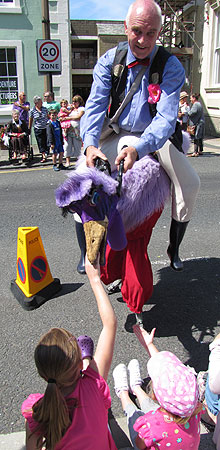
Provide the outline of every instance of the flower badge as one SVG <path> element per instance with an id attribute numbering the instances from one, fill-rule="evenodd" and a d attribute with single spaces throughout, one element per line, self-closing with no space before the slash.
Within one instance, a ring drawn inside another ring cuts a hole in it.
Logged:
<path id="1" fill-rule="evenodd" d="M 148 87 L 149 94 L 148 101 L 150 104 L 154 104 L 158 102 L 160 98 L 161 92 L 160 85 L 158 84 L 150 84 Z"/>

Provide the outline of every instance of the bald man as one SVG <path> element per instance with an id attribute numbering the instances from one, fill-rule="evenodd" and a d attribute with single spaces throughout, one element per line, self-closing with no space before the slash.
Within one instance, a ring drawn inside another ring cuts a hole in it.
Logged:
<path id="1" fill-rule="evenodd" d="M 149 64 L 138 88 L 131 100 L 120 115 L 118 122 L 120 130 L 119 135 L 110 136 L 103 142 L 99 142 L 102 127 L 111 96 L 111 103 L 115 102 L 112 86 L 112 69 L 116 52 L 116 48 L 111 49 L 98 60 L 94 70 L 94 79 L 90 95 L 87 101 L 84 115 L 81 122 L 81 135 L 83 140 L 88 166 L 92 167 L 97 156 L 109 160 L 114 170 L 123 158 L 125 171 L 129 170 L 137 160 L 148 154 L 156 151 L 160 163 L 170 177 L 172 184 L 172 218 L 170 230 L 170 241 L 167 251 L 173 269 L 178 271 L 183 269 L 183 264 L 178 254 L 180 244 L 191 216 L 200 184 L 199 178 L 183 153 L 174 146 L 169 139 L 174 135 L 177 120 L 180 92 L 185 80 L 184 68 L 175 56 L 170 55 L 164 67 L 162 81 L 160 85 L 160 97 L 156 105 L 156 114 L 153 118 L 149 105 L 149 94 L 148 89 L 150 68 L 158 49 L 156 42 L 161 30 L 162 19 L 160 7 L 152 0 L 137 0 L 129 8 L 125 23 L 125 31 L 128 41 L 128 46 L 126 59 L 127 75 L 125 82 L 125 96 L 137 74 L 141 69 L 141 63 L 145 65 L 148 57 Z"/>

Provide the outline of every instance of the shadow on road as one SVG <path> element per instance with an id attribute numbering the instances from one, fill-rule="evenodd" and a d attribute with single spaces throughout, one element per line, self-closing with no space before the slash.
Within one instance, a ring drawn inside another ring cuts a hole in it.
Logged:
<path id="1" fill-rule="evenodd" d="M 53 296 L 53 298 L 57 298 L 76 291 L 82 287 L 84 283 L 63 283 L 61 289 L 58 293 Z"/>
<path id="2" fill-rule="evenodd" d="M 152 296 L 145 307 L 150 309 L 143 312 L 144 326 L 149 331 L 156 326 L 156 337 L 163 337 L 176 336 L 188 352 L 189 357 L 186 363 L 193 366 L 196 371 L 205 370 L 207 366 L 209 351 L 209 343 L 215 334 L 215 329 L 220 319 L 219 297 L 220 289 L 220 277 L 219 273 L 220 259 L 216 258 L 204 259 L 184 261 L 184 272 L 175 272 L 168 267 L 163 268 L 158 271 L 159 280 L 154 287 L 154 291 Z M 129 314 L 125 326 L 126 331 L 132 332 L 131 325 L 135 323 L 135 318 L 134 314 Z"/>

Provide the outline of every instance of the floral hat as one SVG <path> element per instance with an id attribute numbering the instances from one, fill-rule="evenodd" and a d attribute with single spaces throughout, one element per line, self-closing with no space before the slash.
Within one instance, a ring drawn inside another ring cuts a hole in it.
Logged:
<path id="1" fill-rule="evenodd" d="M 153 385 L 153 389 L 158 402 L 163 408 L 172 413 L 181 417 L 186 417 L 191 416 L 197 405 L 198 401 L 198 388 L 197 381 L 192 369 L 184 365 L 173 353 L 167 351 L 163 351 L 157 353 L 150 358 L 147 365 L 149 376 L 151 377 Z"/>

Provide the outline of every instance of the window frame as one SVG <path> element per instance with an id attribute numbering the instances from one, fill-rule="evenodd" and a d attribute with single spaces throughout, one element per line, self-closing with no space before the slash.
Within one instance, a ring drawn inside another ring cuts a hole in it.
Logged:
<path id="1" fill-rule="evenodd" d="M 7 3 L 1 3 L 0 6 L 0 14 L 3 13 L 21 14 L 22 12 L 21 4 L 21 0 L 13 0 L 13 2 Z"/>
<path id="2" fill-rule="evenodd" d="M 22 40 L 10 40 L 12 41 L 4 40 L 0 40 L 0 48 L 8 49 L 9 48 L 15 48 L 16 50 L 16 59 L 17 69 L 18 87 L 18 91 L 20 92 L 24 91 L 24 80 L 23 61 Z M 14 104 L 4 104 L 6 105 L 1 105 L 0 110 L 0 122 L 1 120 L 1 116 L 9 115 L 11 114 L 12 106 Z"/>
<path id="3" fill-rule="evenodd" d="M 218 32 L 220 29 L 220 10 L 219 10 L 215 12 L 217 13 L 216 14 L 215 19 L 216 17 L 215 24 L 215 41 L 214 60 L 214 85 L 218 87 L 220 86 L 220 35 L 219 37 Z"/>

